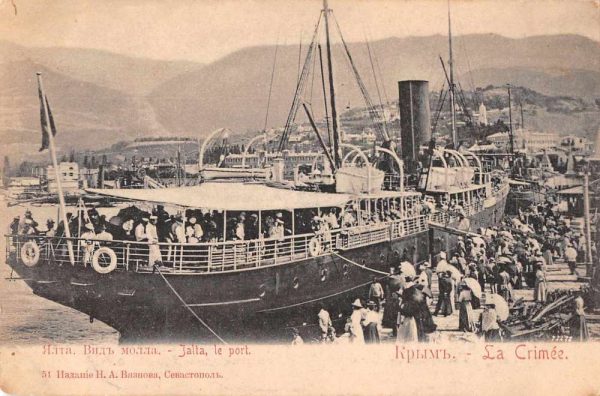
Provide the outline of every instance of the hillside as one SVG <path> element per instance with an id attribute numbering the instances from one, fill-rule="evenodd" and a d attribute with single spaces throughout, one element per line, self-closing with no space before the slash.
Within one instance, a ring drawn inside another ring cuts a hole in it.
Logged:
<path id="1" fill-rule="evenodd" d="M 148 134 L 165 134 L 166 130 L 155 119 L 152 107 L 141 97 L 128 96 L 122 92 L 75 79 L 50 70 L 43 66 L 26 60 L 1 64 L 0 73 L 0 81 L 9 83 L 0 85 L 0 155 L 22 156 L 37 155 L 41 138 L 36 73 L 42 71 L 46 91 L 59 133 L 57 144 L 59 148 L 99 148 L 126 137 L 133 137 Z"/>
<path id="2" fill-rule="evenodd" d="M 129 57 L 98 50 L 70 48 L 26 48 L 0 40 L 0 138 L 4 142 L 0 154 L 27 155 L 37 152 L 39 133 L 39 113 L 35 72 L 42 71 L 60 134 L 59 144 L 67 144 L 77 149 L 109 146 L 118 141 L 148 135 L 202 137 L 216 128 L 227 127 L 239 133 L 263 128 L 275 46 L 262 46 L 242 49 L 207 65 L 188 62 L 173 62 Z M 589 106 L 600 96 L 600 47 L 597 42 L 575 35 L 533 37 L 513 39 L 491 34 L 459 36 L 455 38 L 456 72 L 465 90 L 508 83 L 525 86 L 547 97 L 568 96 Z M 397 81 L 404 79 L 428 79 L 431 91 L 439 91 L 443 75 L 437 55 L 447 53 L 447 38 L 443 36 L 391 38 L 372 42 L 371 47 L 380 69 L 384 88 L 381 92 L 384 101 L 397 100 Z M 298 45 L 279 46 L 267 126 L 280 126 L 285 123 L 298 75 Z M 338 111 L 365 105 L 338 43 L 333 48 Z M 348 43 L 354 59 L 373 100 L 378 102 L 365 43 Z M 316 65 L 316 73 L 303 100 L 311 105 L 316 118 L 321 117 L 323 101 L 320 76 Z M 576 115 L 560 113 L 561 121 L 552 125 L 566 126 L 577 124 Z M 597 117 L 590 113 L 586 128 L 594 128 Z M 571 111 L 572 100 L 564 111 Z"/>
<path id="3" fill-rule="evenodd" d="M 600 92 L 600 73 L 595 71 L 576 69 L 535 69 L 535 70 L 523 68 L 481 68 L 460 76 L 459 79 L 462 83 L 463 87 L 469 86 L 471 80 L 475 82 L 475 86 L 484 86 L 491 85 L 500 86 L 509 82 L 513 85 L 518 86 L 524 86 L 541 93 L 553 96 L 578 96 L 585 99 L 592 100 L 598 97 Z"/>
<path id="4" fill-rule="evenodd" d="M 578 36 L 548 36 L 511 39 L 495 35 L 469 35 L 456 38 L 456 67 L 458 75 L 463 75 L 460 85 L 469 90 L 492 83 L 498 85 L 514 81 L 526 86 L 532 73 L 538 77 L 534 81 L 537 90 L 545 94 L 565 94 L 588 98 L 600 97 L 600 47 L 597 42 Z M 242 49 L 199 70 L 179 76 L 158 86 L 149 97 L 161 122 L 176 134 L 197 130 L 205 132 L 220 127 L 239 129 L 261 129 L 265 112 L 274 47 L 267 46 Z M 372 50 L 378 59 L 388 100 L 394 100 L 397 95 L 397 81 L 404 79 L 430 79 L 432 90 L 439 90 L 443 76 L 438 55 L 447 53 L 447 38 L 442 36 L 425 37 L 393 38 L 372 42 Z M 298 71 L 298 48 L 294 46 L 279 47 L 270 113 L 270 125 L 279 125 L 284 123 L 294 90 Z M 338 102 L 341 107 L 354 107 L 364 105 L 340 46 L 334 47 L 334 69 L 338 90 Z M 365 44 L 349 44 L 351 52 L 366 85 L 372 96 L 376 96 L 367 50 Z M 314 89 L 312 99 L 304 99 L 315 104 L 323 103 L 319 89 Z M 563 73 L 552 73 L 551 70 L 563 70 Z M 317 88 L 320 76 L 316 74 Z M 319 113 L 314 105 L 317 118 Z M 494 77 L 492 70 L 499 75 Z"/>
<path id="5" fill-rule="evenodd" d="M 157 60 L 132 57 L 93 49 L 56 47 L 46 48 L 28 48 L 0 40 L 0 63 L 8 63 L 25 60 L 42 65 L 48 69 L 75 79 L 95 84 L 104 87 L 122 91 L 130 95 L 145 95 L 162 83 L 183 73 L 200 70 L 204 65 L 194 62 Z"/>

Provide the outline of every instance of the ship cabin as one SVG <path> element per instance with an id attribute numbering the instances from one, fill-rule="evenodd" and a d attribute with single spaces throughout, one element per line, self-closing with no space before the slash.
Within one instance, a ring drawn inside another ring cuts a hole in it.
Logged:
<path id="1" fill-rule="evenodd" d="M 492 195 L 493 190 L 492 175 L 489 165 L 483 162 L 476 154 L 466 151 L 459 151 L 437 147 L 433 152 L 430 167 L 424 172 L 420 182 L 420 186 L 427 196 L 427 200 L 435 206 L 434 213 L 434 221 L 444 223 L 448 222 L 452 217 L 456 217 L 460 214 L 471 216 L 481 211 L 484 207 L 485 200 Z"/>
<path id="2" fill-rule="evenodd" d="M 89 189 L 88 192 L 129 201 L 133 204 L 107 220 L 107 231 L 113 236 L 113 240 L 105 240 L 89 234 L 76 234 L 69 242 L 63 237 L 11 236 L 12 252 L 22 256 L 29 253 L 23 249 L 25 242 L 35 242 L 39 261 L 68 263 L 70 259 L 67 242 L 71 243 L 75 264 L 93 269 L 100 273 L 108 273 L 117 270 L 152 272 L 154 264 L 163 264 L 165 273 L 205 273 L 244 270 L 299 261 L 372 244 L 384 242 L 426 231 L 428 220 L 420 194 L 416 192 L 384 191 L 368 194 L 319 193 L 276 188 L 256 183 L 218 183 L 214 182 L 192 187 L 172 188 L 162 190 L 141 190 L 121 189 L 105 190 Z M 144 224 L 142 218 L 155 218 L 158 240 L 137 240 L 132 236 L 138 224 Z M 129 238 L 124 237 L 123 224 L 130 222 Z M 85 230 L 85 223 L 74 228 Z"/>

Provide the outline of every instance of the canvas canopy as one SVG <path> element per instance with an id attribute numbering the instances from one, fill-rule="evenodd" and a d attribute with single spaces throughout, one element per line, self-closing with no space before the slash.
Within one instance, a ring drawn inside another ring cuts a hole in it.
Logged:
<path id="1" fill-rule="evenodd" d="M 197 186 L 156 189 L 86 189 L 86 192 L 111 197 L 134 201 L 145 202 L 190 208 L 199 208 L 234 211 L 240 210 L 255 211 L 262 210 L 297 209 L 321 207 L 343 207 L 352 197 L 347 194 L 307 192 L 276 188 L 258 184 L 232 183 L 205 183 Z"/>

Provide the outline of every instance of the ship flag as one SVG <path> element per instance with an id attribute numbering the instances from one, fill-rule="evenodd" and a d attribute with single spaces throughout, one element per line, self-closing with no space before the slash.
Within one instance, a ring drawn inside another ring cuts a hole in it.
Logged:
<path id="1" fill-rule="evenodd" d="M 40 152 L 48 148 L 49 148 L 49 130 L 54 137 L 56 134 L 56 129 L 53 117 L 47 97 L 43 94 L 40 88 L 38 89 L 40 104 L 40 114 L 42 134 L 42 144 L 39 150 Z M 48 116 L 47 120 L 46 115 L 44 108 L 44 102 L 45 100 Z"/>

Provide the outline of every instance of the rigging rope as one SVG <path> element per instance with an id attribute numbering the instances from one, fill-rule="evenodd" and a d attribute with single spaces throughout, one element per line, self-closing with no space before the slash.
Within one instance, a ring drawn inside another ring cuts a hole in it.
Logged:
<path id="1" fill-rule="evenodd" d="M 349 62 L 354 75 L 368 110 L 371 119 L 375 128 L 385 141 L 390 141 L 389 136 L 385 128 L 385 124 L 381 125 L 375 121 L 381 116 L 375 107 L 374 107 L 371 99 L 350 53 L 349 49 L 342 34 L 341 30 L 336 17 L 332 13 L 336 27 Z"/>
<path id="2" fill-rule="evenodd" d="M 274 58 L 271 75 L 269 90 L 268 96 L 268 100 L 265 118 L 264 126 L 263 131 L 266 131 L 268 120 L 270 106 L 272 91 L 273 84 L 275 72 L 276 64 L 278 49 L 278 41 L 277 39 L 276 46 L 274 56 Z"/>
<path id="3" fill-rule="evenodd" d="M 377 96 L 378 94 L 379 103 L 382 113 L 382 120 L 384 125 L 384 129 L 388 130 L 387 129 L 387 123 L 385 117 L 385 113 L 383 107 L 382 99 L 379 87 L 379 84 L 375 70 L 372 53 L 371 52 L 371 48 L 368 40 L 365 36 L 365 40 L 368 52 L 370 62 L 376 88 Z"/>
<path id="4" fill-rule="evenodd" d="M 278 151 L 281 153 L 287 145 L 289 138 L 297 113 L 305 86 L 306 77 L 310 68 L 311 58 L 313 55 L 317 35 L 319 30 L 320 24 L 323 14 L 322 12 L 316 25 L 310 45 L 308 49 L 303 68 L 297 83 L 294 96 L 284 129 L 279 142 Z"/>
<path id="5" fill-rule="evenodd" d="M 154 265 L 154 268 L 159 274 L 174 294 L 181 302 L 199 322 L 207 329 L 223 344 L 227 345 L 227 342 L 225 341 L 196 314 L 194 310 L 189 307 L 189 306 L 183 299 L 175 289 L 156 265 Z"/>
<path id="6" fill-rule="evenodd" d="M 324 101 L 325 117 L 326 124 L 328 135 L 328 142 L 331 150 L 333 143 L 333 139 L 332 132 L 330 124 L 326 90 L 325 81 L 322 53 L 321 45 L 319 43 L 318 48 L 320 67 L 320 71 L 322 86 L 323 97 Z"/>
<path id="7" fill-rule="evenodd" d="M 350 263 L 351 264 L 363 269 L 382 275 L 384 275 L 388 277 L 390 276 L 390 273 L 377 270 L 368 267 L 355 262 L 337 253 L 332 251 L 332 255 L 334 255 Z"/>
<path id="8" fill-rule="evenodd" d="M 432 136 L 436 131 L 437 126 L 446 97 L 448 91 L 445 90 L 445 82 L 443 82 L 438 99 L 439 103 L 438 102 L 438 107 L 432 128 Z"/>

